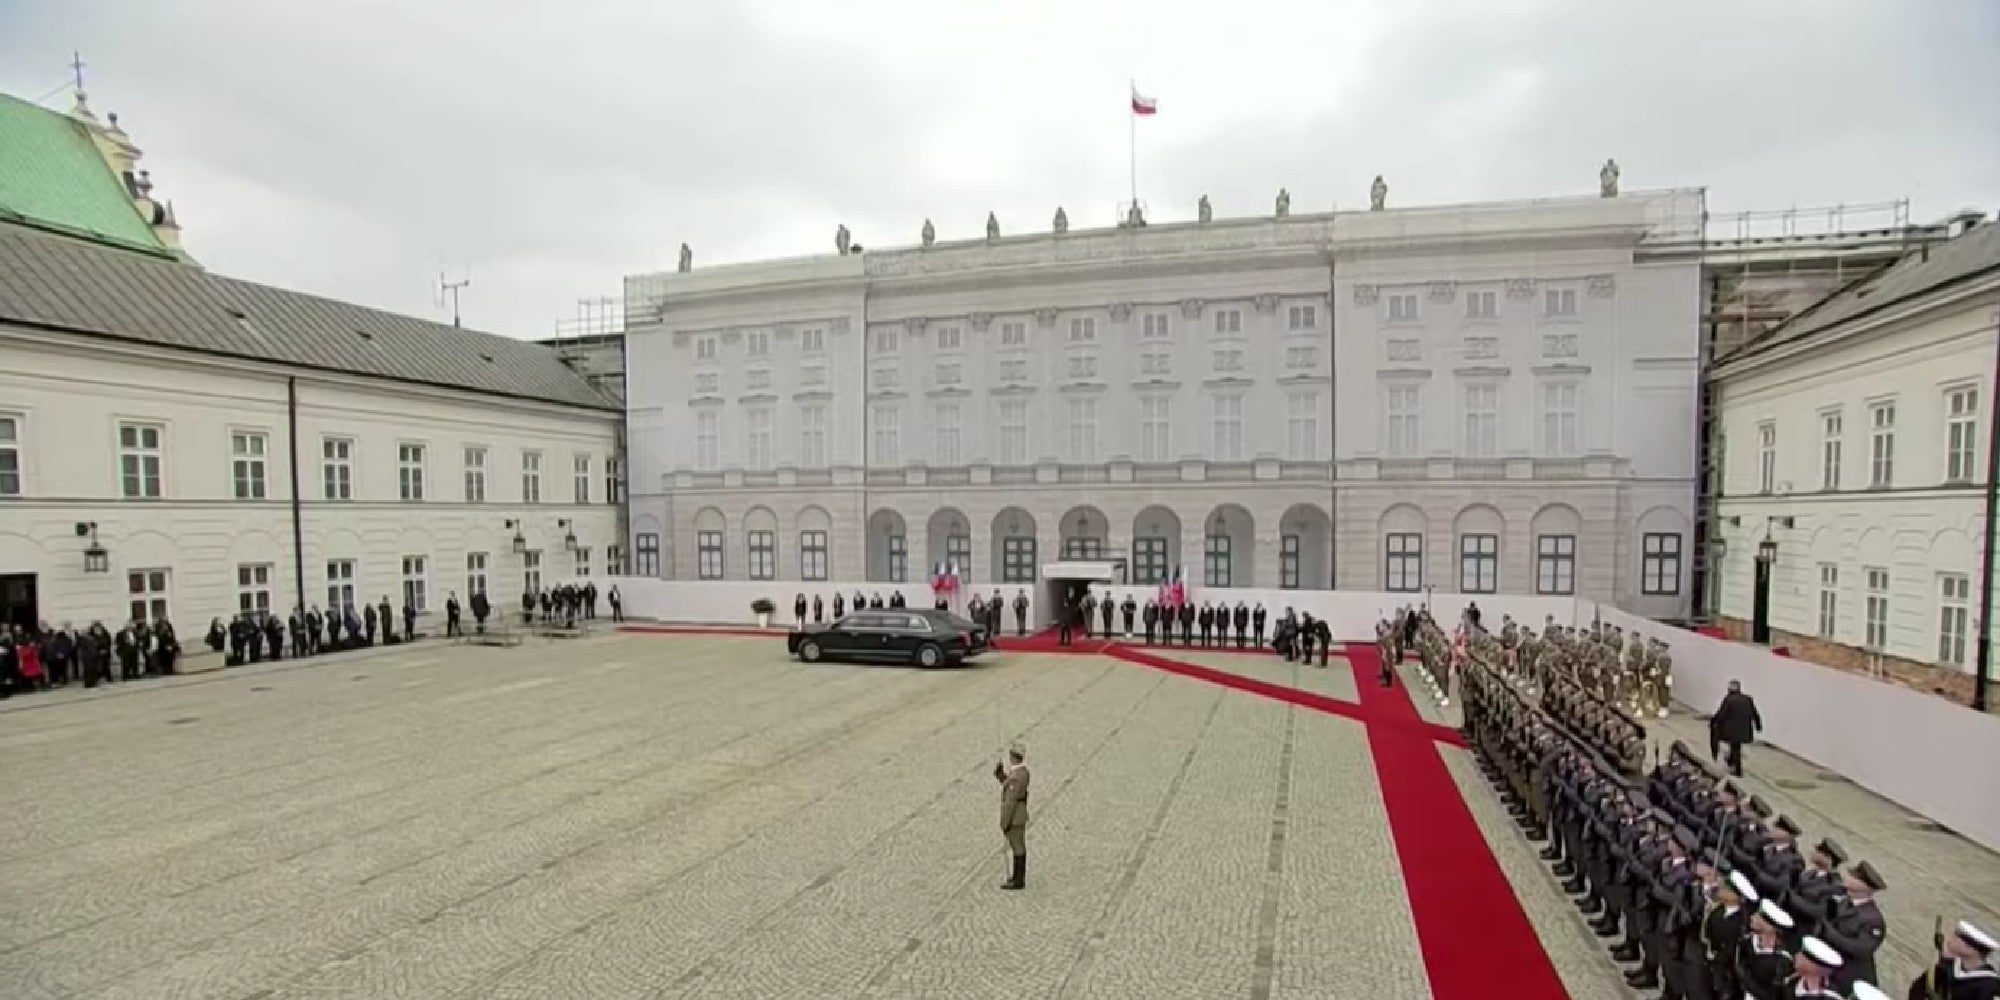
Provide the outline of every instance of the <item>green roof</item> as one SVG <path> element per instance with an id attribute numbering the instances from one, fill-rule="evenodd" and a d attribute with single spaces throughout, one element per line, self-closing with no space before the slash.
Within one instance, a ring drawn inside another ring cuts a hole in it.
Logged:
<path id="1" fill-rule="evenodd" d="M 115 175 L 83 124 L 63 114 L 0 93 L 0 219 L 130 248 L 162 253 L 170 252 L 138 211 L 123 179 Z"/>

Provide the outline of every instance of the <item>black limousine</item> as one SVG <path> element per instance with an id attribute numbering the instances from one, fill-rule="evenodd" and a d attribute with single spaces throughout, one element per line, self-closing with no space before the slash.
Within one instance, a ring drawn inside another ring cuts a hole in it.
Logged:
<path id="1" fill-rule="evenodd" d="M 911 608 L 860 610 L 832 623 L 807 625 L 791 631 L 787 640 L 788 652 L 804 661 L 843 660 L 914 663 L 927 669 L 967 660 L 991 648 L 985 628 L 948 611 Z"/>

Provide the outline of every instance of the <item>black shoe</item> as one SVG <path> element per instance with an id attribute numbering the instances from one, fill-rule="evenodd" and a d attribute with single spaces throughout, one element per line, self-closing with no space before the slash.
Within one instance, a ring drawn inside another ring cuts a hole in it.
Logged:
<path id="1" fill-rule="evenodd" d="M 1000 888 L 1007 890 L 1020 890 L 1025 888 L 1025 855 L 1014 855 L 1012 861 L 1012 873 L 1009 879 L 1001 884 Z"/>
<path id="2" fill-rule="evenodd" d="M 1641 969 L 1632 971 L 1626 973 L 1624 978 L 1628 985 L 1636 989 L 1649 989 L 1656 988 L 1659 984 L 1659 979 L 1657 973 L 1651 970 Z"/>
<path id="3" fill-rule="evenodd" d="M 1619 930 L 1618 923 L 1608 916 L 1591 924 L 1591 928 L 1596 935 L 1601 938 L 1611 938 L 1619 936 Z"/>
<path id="4" fill-rule="evenodd" d="M 1539 853 L 1540 858 L 1545 861 L 1552 862 L 1559 862 L 1563 860 L 1563 852 L 1554 846 L 1542 849 Z"/>
<path id="5" fill-rule="evenodd" d="M 1621 962 L 1634 962 L 1640 960 L 1641 954 L 1639 946 L 1634 942 L 1629 941 L 1612 948 L 1610 953 L 1615 960 Z"/>
<path id="6" fill-rule="evenodd" d="M 1578 901 L 1578 907 L 1580 912 L 1587 917 L 1599 915 L 1603 910 L 1602 902 L 1593 898 L 1588 898 Z"/>
<path id="7" fill-rule="evenodd" d="M 1542 843 L 1547 841 L 1547 834 L 1539 826 L 1533 829 L 1526 831 L 1525 836 L 1531 843 Z"/>
<path id="8" fill-rule="evenodd" d="M 1582 878 L 1576 877 L 1569 877 L 1562 884 L 1562 888 L 1568 893 L 1572 895 L 1578 895 L 1587 891 L 1587 886 Z"/>
<path id="9" fill-rule="evenodd" d="M 1553 874 L 1560 878 L 1567 879 L 1575 878 L 1576 872 L 1573 865 L 1567 861 L 1561 861 L 1552 866 Z"/>

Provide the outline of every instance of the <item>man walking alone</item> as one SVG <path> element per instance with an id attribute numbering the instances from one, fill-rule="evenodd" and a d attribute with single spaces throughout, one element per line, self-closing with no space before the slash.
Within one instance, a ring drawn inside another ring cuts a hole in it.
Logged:
<path id="1" fill-rule="evenodd" d="M 1008 762 L 996 763 L 993 774 L 1001 786 L 1001 828 L 1011 854 L 1011 877 L 1000 887 L 1009 890 L 1025 889 L 1026 854 L 1025 833 L 1028 822 L 1028 799 L 1031 774 L 1024 762 L 1025 750 L 1017 744 L 1007 752 Z"/>
<path id="2" fill-rule="evenodd" d="M 1719 759 L 1720 744 L 1728 747 L 1727 764 L 1732 774 L 1738 777 L 1742 776 L 1742 744 L 1753 742 L 1763 726 L 1761 717 L 1752 698 L 1741 691 L 1740 681 L 1731 680 L 1726 694 L 1710 721 L 1711 758 Z"/>

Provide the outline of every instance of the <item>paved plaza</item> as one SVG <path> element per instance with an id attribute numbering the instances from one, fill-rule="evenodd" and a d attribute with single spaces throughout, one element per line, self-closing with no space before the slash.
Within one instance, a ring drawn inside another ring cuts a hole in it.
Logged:
<path id="1" fill-rule="evenodd" d="M 605 636 L 500 650 L 429 645 L 0 703 L 0 997 L 259 1000 L 441 998 L 1422 998 L 1434 995 L 1365 724 L 1108 657 L 1005 654 L 953 671 L 791 663 L 774 638 Z M 1615 972 L 1461 749 L 1438 749 L 1572 997 L 1626 996 Z M 1035 772 L 1028 892 L 999 892 L 1004 866 L 992 765 L 998 745 L 1023 741 Z M 1346 665 L 1297 669 L 1267 658 L 1189 654 L 1187 660 L 1354 700 Z"/>

